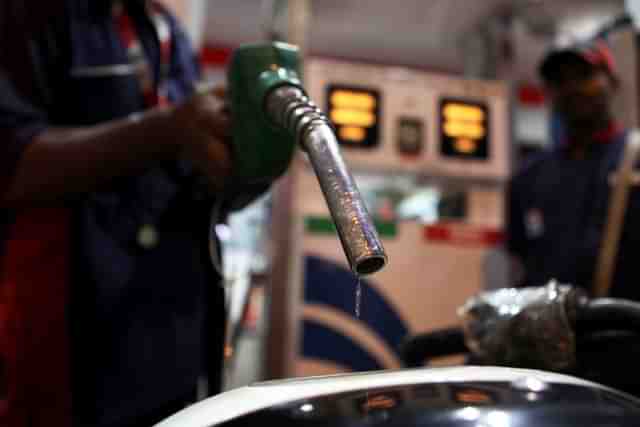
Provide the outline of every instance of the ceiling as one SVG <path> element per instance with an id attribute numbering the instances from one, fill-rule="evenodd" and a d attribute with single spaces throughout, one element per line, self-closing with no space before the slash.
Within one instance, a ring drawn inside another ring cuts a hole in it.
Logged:
<path id="1" fill-rule="evenodd" d="M 572 35 L 587 35 L 624 11 L 624 0 L 401 0 L 395 2 L 384 0 L 312 0 L 312 20 L 309 30 L 309 50 L 312 54 L 324 55 L 461 73 L 476 59 L 483 62 L 496 60 L 487 53 L 486 35 L 502 37 L 507 27 L 512 54 L 512 60 L 507 71 L 509 76 L 518 79 L 534 78 L 535 65 L 551 40 L 565 40 Z M 266 18 L 274 1 L 248 0 L 208 0 L 205 40 L 211 44 L 236 46 L 241 43 L 264 39 Z M 503 26 L 506 21 L 512 23 L 508 27 Z"/>

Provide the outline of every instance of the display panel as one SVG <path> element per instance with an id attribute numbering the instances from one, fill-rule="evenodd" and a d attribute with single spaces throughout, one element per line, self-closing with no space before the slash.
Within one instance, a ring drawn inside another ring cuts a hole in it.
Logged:
<path id="1" fill-rule="evenodd" d="M 330 119 L 336 128 L 336 132 L 341 145 L 357 148 L 371 148 L 379 145 L 380 123 L 380 93 L 376 90 L 357 87 L 338 85 L 328 85 L 327 90 L 327 111 Z"/>
<path id="2" fill-rule="evenodd" d="M 440 149 L 441 154 L 447 157 L 476 159 L 481 160 L 488 160 L 490 155 L 489 143 L 490 133 L 489 109 L 485 103 L 461 99 L 443 98 L 439 104 L 440 138 L 441 142 Z"/>

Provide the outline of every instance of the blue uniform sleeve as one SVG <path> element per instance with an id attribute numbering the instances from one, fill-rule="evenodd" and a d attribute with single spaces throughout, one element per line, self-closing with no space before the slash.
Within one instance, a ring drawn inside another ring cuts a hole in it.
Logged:
<path id="1" fill-rule="evenodd" d="M 5 190 L 13 175 L 21 155 L 37 134 L 41 132 L 48 126 L 46 114 L 27 101 L 25 97 L 21 96 L 7 73 L 0 70 L 0 194 Z"/>
<path id="2" fill-rule="evenodd" d="M 49 104 L 51 92 L 49 75 L 52 75 L 50 51 L 46 49 L 47 41 L 56 46 L 65 34 L 63 25 L 66 21 L 66 16 L 58 2 L 46 2 L 39 4 L 22 0 L 3 1 L 0 13 L 0 89 L 0 194 L 6 191 L 6 187 L 14 175 L 17 165 L 24 151 L 37 135 L 49 126 Z"/>

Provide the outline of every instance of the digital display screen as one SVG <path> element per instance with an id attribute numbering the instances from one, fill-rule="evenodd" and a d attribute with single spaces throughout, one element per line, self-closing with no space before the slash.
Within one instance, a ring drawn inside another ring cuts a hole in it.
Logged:
<path id="1" fill-rule="evenodd" d="M 441 99 L 439 107 L 439 112 L 441 147 L 440 148 L 441 154 L 447 157 L 464 158 L 484 160 L 488 159 L 490 155 L 489 148 L 490 124 L 489 109 L 485 103 L 458 99 Z"/>
<path id="2" fill-rule="evenodd" d="M 377 90 L 341 85 L 329 85 L 327 89 L 327 109 L 328 115 L 335 128 L 340 143 L 348 147 L 369 148 L 377 146 L 379 142 L 380 126 L 380 95 Z"/>

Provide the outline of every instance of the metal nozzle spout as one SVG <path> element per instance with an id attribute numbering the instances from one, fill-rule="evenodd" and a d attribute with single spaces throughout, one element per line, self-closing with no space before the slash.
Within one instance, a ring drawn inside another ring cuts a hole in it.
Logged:
<path id="1" fill-rule="evenodd" d="M 289 129 L 295 136 L 298 142 L 307 153 L 324 195 L 327 205 L 337 229 L 343 248 L 352 270 L 359 275 L 368 275 L 380 270 L 387 264 L 387 257 L 376 229 L 353 178 L 342 158 L 334 131 L 325 115 L 308 99 L 300 89 L 294 86 L 284 86 L 274 90 L 267 98 L 266 107 L 269 117 L 276 123 Z"/>
<path id="2" fill-rule="evenodd" d="M 314 127 L 308 131 L 301 143 L 306 150 L 318 179 L 328 206 L 336 226 L 344 250 L 353 271 L 361 275 L 365 275 L 375 273 L 384 267 L 387 261 L 386 255 L 376 229 L 365 206 L 354 180 L 346 166 L 339 152 L 335 135 L 332 128 L 327 124 Z"/>

